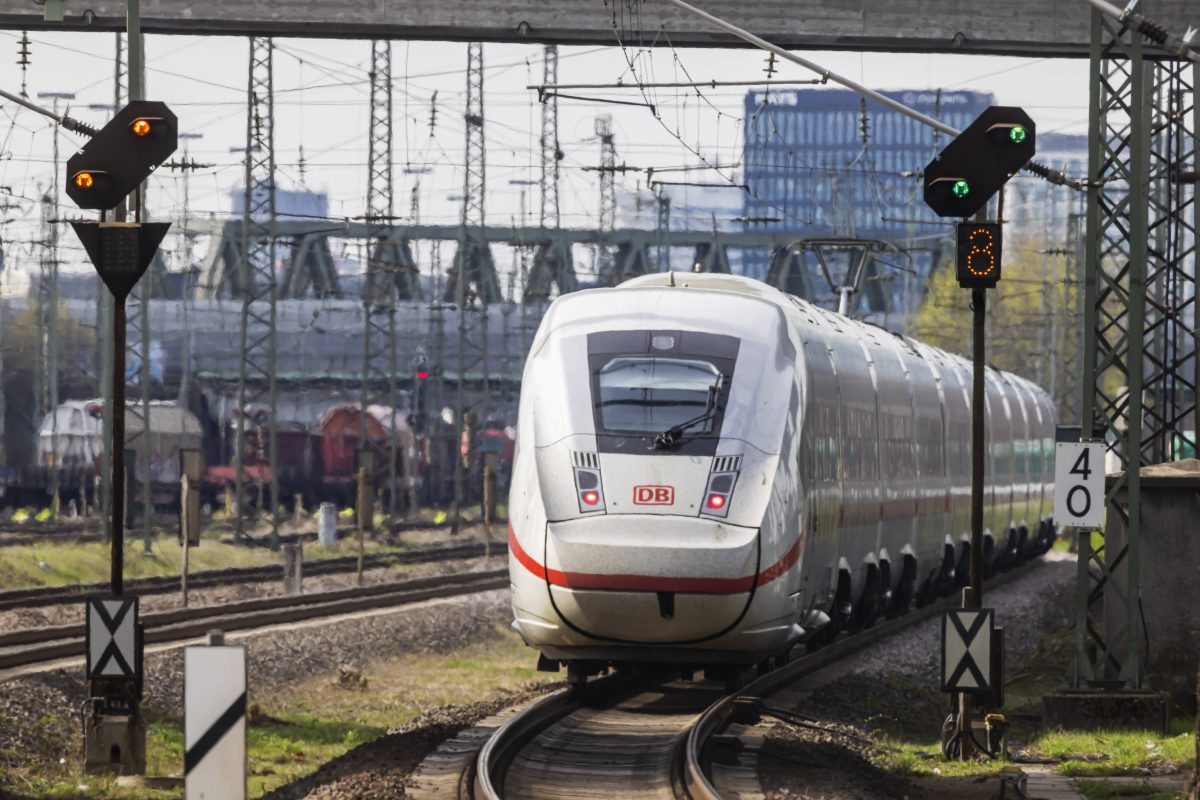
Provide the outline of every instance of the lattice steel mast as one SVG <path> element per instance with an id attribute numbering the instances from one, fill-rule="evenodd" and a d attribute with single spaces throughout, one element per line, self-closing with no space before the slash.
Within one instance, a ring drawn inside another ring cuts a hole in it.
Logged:
<path id="1" fill-rule="evenodd" d="M 472 41 L 468 46 L 465 122 L 464 183 L 458 248 L 445 290 L 444 300 L 455 302 L 462 299 L 473 302 L 476 297 L 485 304 L 500 302 L 503 297 L 488 244 L 483 234 L 485 215 L 486 175 L 486 151 L 484 131 L 483 66 L 482 43 Z"/>
<path id="2" fill-rule="evenodd" d="M 1200 218 L 1195 200 L 1197 157 L 1197 127 L 1196 80 L 1199 67 L 1187 61 L 1155 61 L 1151 69 L 1153 110 L 1150 131 L 1149 196 L 1146 349 L 1147 402 L 1144 409 L 1146 433 L 1141 444 L 1144 463 L 1155 463 L 1177 459 L 1185 450 L 1195 453 L 1197 424 L 1195 340 L 1196 300 L 1196 234 Z"/>
<path id="3" fill-rule="evenodd" d="M 1110 453 L 1121 461 L 1122 470 L 1107 492 L 1108 529 L 1123 521 L 1124 534 L 1112 541 L 1081 534 L 1076 604 L 1076 652 L 1069 682 L 1075 690 L 1117 685 L 1126 690 L 1146 689 L 1144 633 L 1140 616 L 1141 566 L 1141 522 L 1140 467 L 1157 459 L 1174 457 L 1171 447 L 1181 429 L 1195 431 L 1195 401 L 1186 394 L 1195 384 L 1193 357 L 1182 351 L 1181 334 L 1194 328 L 1194 232 L 1197 221 L 1194 189 L 1179 184 L 1185 167 L 1195 172 L 1197 66 L 1166 61 L 1151 64 L 1143 59 L 1143 37 L 1093 11 L 1089 148 L 1089 182 L 1085 244 L 1084 345 L 1082 349 L 1082 436 L 1108 441 Z"/>
<path id="4" fill-rule="evenodd" d="M 241 346 L 242 358 L 239 370 L 235 467 L 238 509 L 237 535 L 244 535 L 246 499 L 245 457 L 246 453 L 246 418 L 253 405 L 266 402 L 265 432 L 260 426 L 256 443 L 259 451 L 266 445 L 270 475 L 270 490 L 267 498 L 260 498 L 270 503 L 269 513 L 272 540 L 278 537 L 278 481 L 276 435 L 276 310 L 277 286 L 274 269 L 276 242 L 275 166 L 273 124 L 273 40 L 268 37 L 251 37 L 249 43 L 248 96 L 242 230 L 244 260 L 240 275 L 242 286 Z"/>
<path id="5" fill-rule="evenodd" d="M 540 225 L 543 229 L 560 227 L 559 185 L 561 152 L 558 137 L 558 108 L 557 95 L 552 93 L 543 98 L 541 111 L 539 188 L 541 204 L 539 218 Z M 543 52 L 543 85 L 552 86 L 558 83 L 558 50 L 556 45 L 545 45 Z"/>
<path id="6" fill-rule="evenodd" d="M 389 255 L 389 235 L 394 214 L 392 158 L 393 146 L 392 111 L 391 46 L 389 40 L 373 40 L 371 44 L 368 175 L 366 221 L 367 272 L 362 295 L 364 314 L 362 381 L 360 416 L 360 447 L 368 447 L 369 405 L 383 404 L 391 411 L 388 421 L 387 510 L 389 517 L 395 515 L 397 499 L 397 377 L 396 296 L 395 285 L 397 264 Z M 386 393 L 380 396 L 379 384 L 386 384 Z M 375 473 L 382 472 L 382 465 L 374 464 Z M 365 528 L 371 528 L 371 521 L 366 521 Z"/>
<path id="7" fill-rule="evenodd" d="M 482 329 L 481 362 L 484 373 L 484 394 L 488 392 L 487 367 L 487 310 L 490 303 L 503 300 L 489 246 L 482 232 L 485 220 L 486 170 L 486 145 L 484 132 L 483 59 L 482 43 L 472 41 L 468 46 L 466 101 L 465 114 L 464 183 L 458 247 L 445 290 L 445 299 L 456 303 L 458 314 L 458 368 L 455 424 L 460 432 L 465 430 L 467 362 L 469 317 L 475 310 L 476 299 L 481 302 Z M 454 483 L 453 527 L 457 529 L 464 497 L 464 460 L 458 456 L 456 435 Z"/>
<path id="8" fill-rule="evenodd" d="M 599 222 L 598 229 L 602 240 L 596 245 L 595 268 L 597 277 L 603 284 L 613 280 L 614 260 L 611 247 L 604 241 L 604 237 L 612 232 L 615 226 L 616 203 L 615 198 L 615 146 L 611 115 L 603 114 L 596 117 L 594 123 L 594 130 L 600 141 L 599 192 Z"/>
<path id="9" fill-rule="evenodd" d="M 549 239 L 538 244 L 528 276 L 522 280 L 522 337 L 529 338 L 525 332 L 529 316 L 525 307 L 529 302 L 541 304 L 549 298 L 553 286 L 557 285 L 560 294 L 577 290 L 578 284 L 574 271 L 571 244 L 554 235 Z M 558 96 L 552 92 L 545 92 L 541 97 L 540 166 L 539 182 L 540 200 L 539 222 L 541 229 L 557 231 L 560 224 L 560 204 L 559 200 L 560 162 L 563 156 L 558 136 Z M 543 52 L 543 86 L 557 85 L 558 67 L 558 51 L 556 45 L 546 45 Z"/>

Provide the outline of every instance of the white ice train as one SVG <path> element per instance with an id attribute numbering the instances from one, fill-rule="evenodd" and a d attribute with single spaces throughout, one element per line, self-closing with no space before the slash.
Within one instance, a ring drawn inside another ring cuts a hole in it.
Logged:
<path id="1" fill-rule="evenodd" d="M 614 288 L 568 294 L 553 302 L 534 340 L 523 379 L 509 515 L 510 568 L 515 626 L 549 669 L 565 663 L 575 680 L 606 665 L 670 662 L 688 669 L 754 664 L 785 653 L 795 642 L 819 640 L 952 591 L 965 582 L 969 552 L 971 365 L 956 356 L 829 312 L 753 280 L 713 274 L 666 273 L 640 277 Z M 1053 404 L 1044 391 L 1020 377 L 988 368 L 986 380 L 987 477 L 985 487 L 985 559 L 989 569 L 1006 569 L 1051 545 Z"/>

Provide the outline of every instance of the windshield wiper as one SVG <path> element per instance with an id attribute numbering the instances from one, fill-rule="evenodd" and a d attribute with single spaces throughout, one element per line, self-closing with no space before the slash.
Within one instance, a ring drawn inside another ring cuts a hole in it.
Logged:
<path id="1" fill-rule="evenodd" d="M 651 446 L 651 450 L 671 449 L 682 440 L 685 430 L 713 419 L 717 413 L 716 406 L 717 394 L 721 385 L 721 379 L 709 387 L 708 398 L 704 412 L 700 415 L 694 418 L 678 424 L 662 432 L 655 436 Z"/>

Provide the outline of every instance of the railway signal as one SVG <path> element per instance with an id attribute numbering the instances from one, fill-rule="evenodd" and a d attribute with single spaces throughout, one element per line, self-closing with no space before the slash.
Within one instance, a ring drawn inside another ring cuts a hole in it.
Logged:
<path id="1" fill-rule="evenodd" d="M 146 270 L 167 231 L 169 223 L 142 223 L 140 186 L 151 173 L 177 149 L 177 118 L 163 102 L 135 100 L 122 109 L 66 162 L 66 194 L 81 208 L 100 212 L 99 222 L 72 222 L 72 226 L 102 280 L 113 295 L 113 380 L 111 388 L 112 434 L 108 443 L 112 473 L 110 483 L 111 597 L 96 607 L 102 618 L 109 607 L 136 610 L 136 599 L 123 596 L 125 466 L 125 404 L 126 298 Z M 140 713 L 142 637 L 125 631 L 130 626 L 106 623 L 114 643 L 89 663 L 89 710 L 85 716 L 85 768 L 107 770 L 116 767 L 139 775 L 145 772 L 145 722 Z M 135 193 L 134 222 L 106 219 L 107 212 L 122 204 L 131 193 Z M 111 661 L 121 666 L 113 673 Z"/>
<path id="2" fill-rule="evenodd" d="M 104 211 L 113 209 L 148 178 L 153 171 L 175 152 L 178 138 L 177 119 L 164 102 L 142 100 L 129 103 L 67 162 L 66 177 L 66 193 L 80 208 Z"/>
<path id="3" fill-rule="evenodd" d="M 975 121 L 949 143 L 924 169 L 924 200 L 935 213 L 943 217 L 967 217 L 982 209 L 1003 185 L 1033 157 L 1036 149 L 1036 125 L 1021 108 L 994 106 L 984 111 Z"/>
<path id="4" fill-rule="evenodd" d="M 965 610 L 982 608 L 983 560 L 983 493 L 985 462 L 984 408 L 985 330 L 987 290 L 996 286 L 1002 274 L 1002 223 L 964 219 L 981 211 L 1002 186 L 1036 154 L 1036 128 L 1032 119 L 1021 108 L 992 106 L 983 112 L 974 122 L 952 140 L 924 169 L 924 200 L 938 216 L 964 218 L 957 228 L 956 277 L 961 287 L 971 289 L 973 366 L 971 454 L 972 466 L 970 569 L 969 585 L 963 590 L 962 605 Z M 959 688 L 954 726 L 959 740 L 958 755 L 966 761 L 972 754 L 972 718 L 975 708 L 969 692 Z"/>
<path id="5" fill-rule="evenodd" d="M 1002 228 L 1000 223 L 984 222 L 964 222 L 957 225 L 957 244 L 956 275 L 960 287 L 973 289 L 994 288 L 1001 278 L 1002 236 Z"/>

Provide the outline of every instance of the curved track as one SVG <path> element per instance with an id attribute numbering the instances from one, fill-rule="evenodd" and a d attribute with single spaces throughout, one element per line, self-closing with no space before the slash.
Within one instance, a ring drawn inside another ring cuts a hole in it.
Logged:
<path id="1" fill-rule="evenodd" d="M 589 686 L 558 691 L 510 718 L 492 732 L 473 763 L 464 769 L 475 777 L 459 781 L 458 800 L 556 800 L 570 798 L 628 798 L 632 800 L 722 800 L 707 770 L 715 737 L 729 725 L 736 697 L 766 698 L 847 656 L 957 605 L 957 599 L 947 598 L 849 636 L 780 666 L 731 693 L 712 681 L 677 681 L 655 682 L 619 674 L 593 681 Z M 987 585 L 995 587 L 1020 575 L 1019 569 L 995 576 Z"/>
<path id="2" fill-rule="evenodd" d="M 186 641 L 203 635 L 215 627 L 227 632 L 308 620 L 506 588 L 508 584 L 508 569 L 430 577 L 372 586 L 294 596 L 274 597 L 208 607 L 190 608 L 142 616 L 145 644 Z M 84 628 L 81 624 L 15 631 L 0 634 L 0 670 L 33 665 L 73 657 L 84 657 Z"/>

